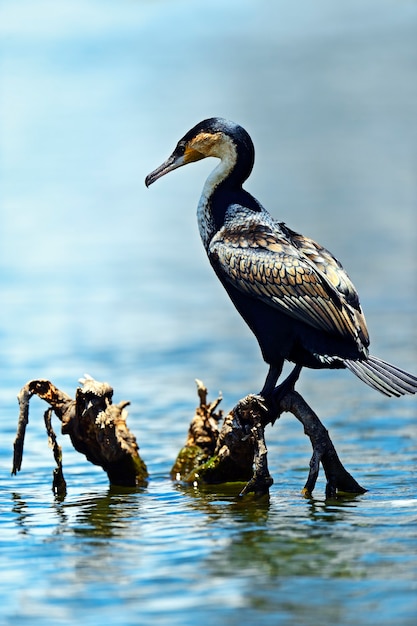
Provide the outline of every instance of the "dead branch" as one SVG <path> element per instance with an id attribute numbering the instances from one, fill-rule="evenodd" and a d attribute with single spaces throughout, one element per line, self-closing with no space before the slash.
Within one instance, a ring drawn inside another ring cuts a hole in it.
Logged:
<path id="1" fill-rule="evenodd" d="M 118 404 L 112 404 L 113 388 L 107 383 L 101 383 L 87 376 L 81 382 L 83 387 L 77 389 L 75 400 L 57 388 L 49 380 L 34 380 L 27 383 L 18 394 L 18 398 L 20 410 L 16 438 L 14 444 L 14 453 L 12 475 L 21 469 L 25 434 L 29 416 L 29 401 L 34 394 L 47 402 L 52 407 L 45 412 L 45 423 L 49 440 L 57 466 L 54 472 L 53 490 L 58 493 L 65 493 L 65 484 L 62 469 L 62 452 L 52 428 L 51 417 L 53 412 L 62 423 L 62 434 L 68 434 L 75 449 L 86 456 L 89 461 L 102 467 L 108 475 L 111 484 L 131 486 L 146 484 L 148 475 L 146 466 L 139 455 L 139 449 L 136 439 L 126 426 L 127 414 L 126 407 L 130 403 L 125 401 Z"/>
<path id="2" fill-rule="evenodd" d="M 253 436 L 253 430 L 260 426 L 259 402 L 255 396 L 249 396 L 243 400 L 226 416 L 220 430 L 219 423 L 222 418 L 222 412 L 214 412 L 221 400 L 219 396 L 212 404 L 207 404 L 207 388 L 197 379 L 197 390 L 200 402 L 190 425 L 186 443 L 179 453 L 171 471 L 171 478 L 190 484 L 202 483 L 209 484 L 218 484 L 228 482 L 246 482 L 252 478 L 251 487 L 258 493 L 265 492 L 265 478 L 259 473 L 254 475 L 253 466 L 261 468 L 266 466 L 266 446 L 260 448 L 257 441 Z M 268 474 L 268 485 L 273 482 Z M 253 402 L 256 398 L 255 407 Z"/>
<path id="3" fill-rule="evenodd" d="M 326 490 L 326 498 L 335 497 L 338 492 L 362 494 L 367 490 L 360 486 L 344 467 L 338 456 L 327 430 L 314 412 L 299 393 L 292 391 L 287 394 L 281 399 L 280 406 L 281 412 L 287 411 L 292 413 L 303 425 L 305 434 L 309 437 L 313 448 L 313 454 L 310 461 L 310 469 L 307 481 L 302 492 L 309 497 L 314 489 L 318 476 L 321 462 L 327 479 Z"/>
<path id="4" fill-rule="evenodd" d="M 265 425 L 272 424 L 284 412 L 290 412 L 303 424 L 305 433 L 310 439 L 313 449 L 308 478 L 302 492 L 306 497 L 310 497 L 315 487 L 321 463 L 324 469 L 327 481 L 326 488 L 326 498 L 335 497 L 338 492 L 360 494 L 366 491 L 346 470 L 340 460 L 327 431 L 317 416 L 301 395 L 294 391 L 288 392 L 273 405 L 267 406 L 264 400 L 258 396 L 250 395 L 240 401 L 225 418 L 219 430 L 218 423 L 221 416 L 216 414 L 216 428 L 209 427 L 212 416 L 208 410 L 211 405 L 207 405 L 207 390 L 199 380 L 199 392 L 200 404 L 191 423 L 186 444 L 179 454 L 171 472 L 171 477 L 191 484 L 200 482 L 208 484 L 239 481 L 248 481 L 240 495 L 253 492 L 257 495 L 267 494 L 273 481 L 268 471 L 266 447 L 264 433 Z M 205 434 L 204 441 L 210 441 L 210 445 L 206 447 L 202 446 L 193 434 L 201 429 Z M 218 406 L 219 398 L 214 404 Z"/>

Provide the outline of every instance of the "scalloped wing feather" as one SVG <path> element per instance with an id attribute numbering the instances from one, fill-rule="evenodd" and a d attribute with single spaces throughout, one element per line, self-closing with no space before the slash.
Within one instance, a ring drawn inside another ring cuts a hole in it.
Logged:
<path id="1" fill-rule="evenodd" d="M 313 242 L 298 235 L 298 240 L 294 241 L 280 225 L 259 224 L 259 214 L 257 220 L 251 220 L 246 216 L 244 220 L 236 220 L 236 216 L 232 223 L 227 223 L 216 234 L 210 243 L 209 252 L 210 259 L 226 280 L 242 291 L 258 298 L 315 328 L 334 334 L 341 335 L 355 340 L 361 352 L 365 353 L 369 342 L 365 321 L 356 292 L 349 278 L 338 261 L 326 250 Z"/>

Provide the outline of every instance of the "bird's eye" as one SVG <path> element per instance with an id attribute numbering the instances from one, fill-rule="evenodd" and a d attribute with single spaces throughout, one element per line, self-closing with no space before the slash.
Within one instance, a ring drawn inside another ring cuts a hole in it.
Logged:
<path id="1" fill-rule="evenodd" d="M 186 142 L 185 141 L 181 141 L 179 142 L 178 143 L 175 152 L 179 155 L 183 155 L 185 151 L 186 146 Z"/>

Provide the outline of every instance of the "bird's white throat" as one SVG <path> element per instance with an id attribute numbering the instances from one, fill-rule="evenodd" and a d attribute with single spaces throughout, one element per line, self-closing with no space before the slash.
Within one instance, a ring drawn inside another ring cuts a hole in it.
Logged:
<path id="1" fill-rule="evenodd" d="M 229 137 L 224 136 L 221 142 L 219 142 L 209 156 L 213 156 L 219 158 L 220 162 L 210 174 L 205 182 L 199 202 L 197 212 L 198 223 L 200 235 L 205 249 L 207 249 L 210 241 L 215 232 L 215 228 L 214 221 L 211 209 L 210 199 L 218 185 L 229 176 L 235 166 L 237 158 L 237 153 L 235 144 Z"/>

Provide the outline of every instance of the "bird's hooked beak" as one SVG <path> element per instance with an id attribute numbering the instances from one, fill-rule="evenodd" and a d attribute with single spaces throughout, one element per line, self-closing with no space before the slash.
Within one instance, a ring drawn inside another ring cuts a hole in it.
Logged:
<path id="1" fill-rule="evenodd" d="M 176 148 L 169 158 L 147 176 L 145 180 L 145 185 L 148 187 L 157 180 L 166 174 L 188 163 L 202 159 L 206 156 L 198 151 L 188 147 L 179 152 L 178 147 Z"/>
<path id="2" fill-rule="evenodd" d="M 185 163 L 184 159 L 184 155 L 176 157 L 174 152 L 169 158 L 153 171 L 146 177 L 145 182 L 146 187 L 148 187 L 157 180 L 166 174 L 184 165 Z"/>

